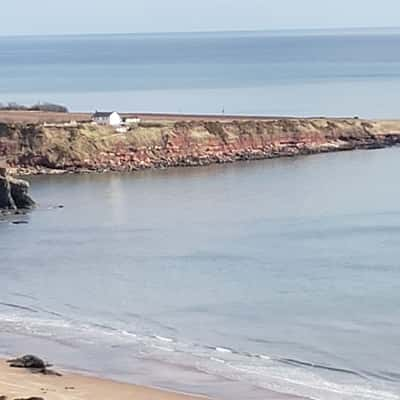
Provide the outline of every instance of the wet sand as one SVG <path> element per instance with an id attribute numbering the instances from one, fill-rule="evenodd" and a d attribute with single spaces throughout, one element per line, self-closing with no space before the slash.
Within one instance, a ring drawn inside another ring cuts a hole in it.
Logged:
<path id="1" fill-rule="evenodd" d="M 11 400 L 18 398 L 38 397 L 47 400 L 108 400 L 112 399 L 125 400 L 197 400 L 202 398 L 200 397 L 175 393 L 128 384 L 120 383 L 108 380 L 61 372 L 64 376 L 47 376 L 40 374 L 33 374 L 27 370 L 10 368 L 4 360 L 0 360 L 0 397 L 5 396 Z"/>

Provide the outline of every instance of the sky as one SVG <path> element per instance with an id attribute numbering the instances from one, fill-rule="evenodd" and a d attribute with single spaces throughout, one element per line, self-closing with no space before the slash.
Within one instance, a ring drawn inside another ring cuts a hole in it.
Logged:
<path id="1" fill-rule="evenodd" d="M 400 25 L 400 0 L 394 0 L 182 0 L 13 0 L 3 2 L 1 9 L 0 35 L 53 34 L 160 32 L 226 31 L 235 30 L 315 29 L 324 28 L 359 27 L 396 27 Z"/>

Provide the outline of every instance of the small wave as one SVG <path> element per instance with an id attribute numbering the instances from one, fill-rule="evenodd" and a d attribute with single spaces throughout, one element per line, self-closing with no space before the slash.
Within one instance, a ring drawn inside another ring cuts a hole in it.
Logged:
<path id="1" fill-rule="evenodd" d="M 11 303 L 0 302 L 0 305 L 2 305 L 6 307 L 17 309 L 25 311 L 33 312 L 34 313 L 38 313 L 38 310 L 36 310 L 32 308 L 25 306 L 23 306 Z"/>
<path id="2" fill-rule="evenodd" d="M 272 360 L 272 357 L 260 354 L 261 355 L 257 355 L 260 359 L 267 360 Z"/>
<path id="3" fill-rule="evenodd" d="M 49 310 L 39 307 L 38 306 L 37 310 L 47 314 L 61 318 L 65 318 L 63 317 L 65 316 L 57 312 Z"/>
<path id="4" fill-rule="evenodd" d="M 25 298 L 30 300 L 34 300 L 34 301 L 38 300 L 38 298 L 33 296 L 17 292 L 12 292 L 11 294 L 15 296 Z"/>
<path id="5" fill-rule="evenodd" d="M 170 338 L 157 335 L 154 335 L 154 338 L 159 340 L 165 342 L 171 343 L 174 342 L 174 339 Z"/>
<path id="6" fill-rule="evenodd" d="M 163 351 L 169 352 L 173 352 L 176 350 L 169 348 L 165 347 L 156 345 L 152 345 L 153 348 Z"/>
<path id="7" fill-rule="evenodd" d="M 344 373 L 356 376 L 363 378 L 365 378 L 365 376 L 355 371 L 348 369 L 336 367 L 329 366 L 320 364 L 316 364 L 311 362 L 304 361 L 293 359 L 284 358 L 280 359 L 276 359 L 276 361 L 286 364 L 291 365 L 303 367 L 307 367 L 326 370 L 334 372 L 337 372 Z"/>
<path id="8" fill-rule="evenodd" d="M 99 323 L 94 323 L 94 322 L 90 324 L 94 327 L 103 329 L 113 331 L 115 332 L 118 331 L 117 329 L 111 326 L 105 324 Z"/>
<path id="9" fill-rule="evenodd" d="M 132 318 L 140 323 L 144 323 L 142 322 L 148 323 L 149 326 L 154 326 L 156 331 L 161 328 L 163 331 L 167 331 L 171 334 L 172 334 L 176 333 L 176 329 L 173 327 L 165 324 L 152 318 L 150 318 L 142 314 L 129 311 L 124 313 L 127 317 Z M 127 319 L 123 319 L 124 323 Z"/>
<path id="10" fill-rule="evenodd" d="M 125 330 L 121 330 L 120 333 L 125 336 L 134 337 L 132 338 L 137 338 L 137 335 L 136 334 Z"/>
<path id="11" fill-rule="evenodd" d="M 67 303 L 64 304 L 64 305 L 69 308 L 73 310 L 80 310 L 81 308 L 77 306 Z"/>
<path id="12" fill-rule="evenodd" d="M 223 364 L 225 364 L 225 360 L 219 359 L 220 358 L 210 357 L 210 360 L 213 361 Z"/>
<path id="13" fill-rule="evenodd" d="M 388 382 L 396 382 L 394 383 L 400 382 L 400 373 L 385 371 L 372 372 L 370 371 L 362 371 L 366 374 L 365 375 L 369 376 L 373 378 L 377 378 Z"/>
<path id="14" fill-rule="evenodd" d="M 397 381 L 400 381 L 400 373 L 394 372 L 383 372 L 381 373 L 385 376 L 388 376 L 392 378 Z"/>
<path id="15" fill-rule="evenodd" d="M 242 354 L 238 351 L 235 351 L 234 349 L 226 347 L 218 346 L 204 346 L 204 348 L 210 350 L 215 351 L 220 353 L 233 354 Z M 246 355 L 244 352 L 242 355 Z"/>
<path id="16" fill-rule="evenodd" d="M 215 351 L 222 353 L 228 353 L 232 354 L 235 353 L 232 349 L 221 347 L 215 347 Z"/>

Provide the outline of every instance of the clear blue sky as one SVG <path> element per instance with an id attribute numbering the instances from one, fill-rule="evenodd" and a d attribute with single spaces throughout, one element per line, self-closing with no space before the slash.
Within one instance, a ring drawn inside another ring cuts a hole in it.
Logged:
<path id="1" fill-rule="evenodd" d="M 219 30 L 263 30 L 289 28 L 293 29 L 304 28 L 369 27 L 394 27 L 400 25 L 400 0 L 187 0 L 17 0 L 2 1 L 1 14 L 0 35 L 29 34 L 91 33 L 132 32 L 179 32 Z"/>

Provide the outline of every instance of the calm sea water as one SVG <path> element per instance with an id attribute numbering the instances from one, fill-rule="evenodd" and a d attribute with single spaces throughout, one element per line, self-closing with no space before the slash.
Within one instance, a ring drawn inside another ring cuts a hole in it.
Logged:
<path id="1" fill-rule="evenodd" d="M 27 103 L 50 101 L 66 104 L 73 110 L 113 109 L 124 111 L 207 113 L 226 113 L 288 115 L 315 115 L 381 117 L 390 118 L 399 116 L 398 108 L 400 88 L 400 30 L 316 31 L 143 35 L 127 35 L 44 37 L 0 37 L 0 102 L 17 101 Z"/>
<path id="2" fill-rule="evenodd" d="M 31 178 L 34 195 L 40 204 L 40 209 L 21 219 L 29 221 L 27 225 L 0 224 L 0 353 L 32 352 L 42 354 L 58 364 L 133 382 L 212 395 L 222 399 L 264 399 L 268 390 L 297 394 L 323 400 L 396 400 L 400 398 L 400 187 L 398 183 L 400 149 L 385 149 L 236 164 L 225 166 L 120 174 Z M 64 209 L 51 208 L 64 203 Z"/>

